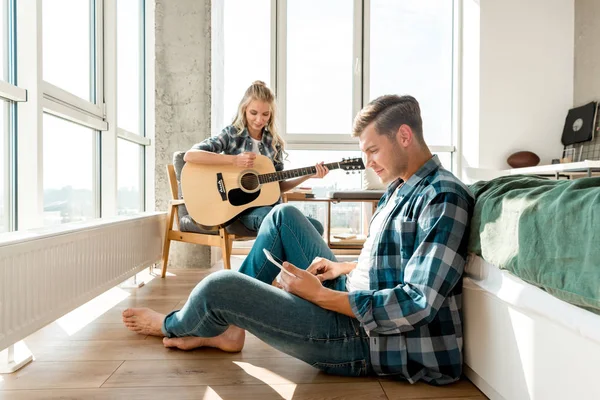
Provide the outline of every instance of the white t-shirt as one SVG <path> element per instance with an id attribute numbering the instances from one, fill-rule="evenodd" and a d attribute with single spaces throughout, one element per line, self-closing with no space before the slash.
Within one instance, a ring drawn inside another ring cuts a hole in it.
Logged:
<path id="1" fill-rule="evenodd" d="M 359 290 L 370 290 L 369 271 L 375 260 L 372 256 L 372 251 L 374 240 L 378 233 L 382 230 L 383 224 L 391 212 L 396 203 L 396 198 L 401 184 L 388 200 L 384 208 L 377 212 L 371 222 L 369 230 L 369 234 L 361 251 L 356 267 L 347 275 L 346 288 L 348 292 Z"/>
<path id="2" fill-rule="evenodd" d="M 251 137 L 251 139 L 253 144 L 252 148 L 252 152 L 259 155 L 261 154 L 259 149 L 259 145 L 261 142 L 261 140 L 258 140 Z"/>

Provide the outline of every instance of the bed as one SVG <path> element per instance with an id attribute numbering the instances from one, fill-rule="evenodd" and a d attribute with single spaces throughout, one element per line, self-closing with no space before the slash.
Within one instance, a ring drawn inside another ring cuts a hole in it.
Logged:
<path id="1" fill-rule="evenodd" d="M 600 382 L 596 380 L 600 371 L 600 316 L 556 298 L 543 290 L 525 282 L 508 271 L 500 269 L 475 255 L 471 255 L 466 269 L 463 287 L 464 337 L 465 375 L 491 399 L 517 400 L 522 399 L 600 399 Z"/>
<path id="2" fill-rule="evenodd" d="M 477 199 L 471 226 L 469 246 L 470 255 L 465 270 L 463 306 L 464 316 L 464 337 L 465 375 L 491 399 L 600 399 L 600 380 L 596 381 L 600 368 L 600 233 L 600 178 L 587 178 L 571 182 L 558 182 L 529 177 L 503 177 L 487 182 L 478 183 L 470 187 Z"/>

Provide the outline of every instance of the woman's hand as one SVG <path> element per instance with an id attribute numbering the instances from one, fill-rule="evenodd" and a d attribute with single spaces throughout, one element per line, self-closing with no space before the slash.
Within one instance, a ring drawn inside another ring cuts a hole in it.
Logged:
<path id="1" fill-rule="evenodd" d="M 326 280 L 331 280 L 336 278 L 345 273 L 341 263 L 333 262 L 327 259 L 319 257 L 316 257 L 306 271 L 314 275 L 322 282 Z"/>
<path id="2" fill-rule="evenodd" d="M 293 294 L 311 302 L 316 303 L 320 295 L 326 288 L 322 286 L 321 281 L 314 275 L 304 270 L 298 268 L 288 262 L 283 262 L 283 268 L 294 276 L 291 276 L 285 272 L 281 271 L 281 281 L 279 282 L 283 290 Z"/>
<path id="3" fill-rule="evenodd" d="M 237 155 L 233 157 L 233 162 L 231 163 L 235 166 L 243 168 L 252 168 L 254 165 L 254 161 L 256 158 L 256 154 L 251 152 L 245 152 Z"/>
<path id="4" fill-rule="evenodd" d="M 310 176 L 310 178 L 322 178 L 326 176 L 328 174 L 329 170 L 324 164 L 324 162 L 321 162 L 315 165 L 316 171 L 316 173 L 315 174 Z"/>

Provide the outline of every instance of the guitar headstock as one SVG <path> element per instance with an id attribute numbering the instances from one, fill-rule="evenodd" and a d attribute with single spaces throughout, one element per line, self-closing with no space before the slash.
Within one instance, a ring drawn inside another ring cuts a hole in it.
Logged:
<path id="1" fill-rule="evenodd" d="M 342 169 L 348 172 L 353 171 L 364 170 L 365 166 L 363 161 L 361 157 L 357 157 L 355 158 L 344 158 L 339 164 L 341 169 Z"/>

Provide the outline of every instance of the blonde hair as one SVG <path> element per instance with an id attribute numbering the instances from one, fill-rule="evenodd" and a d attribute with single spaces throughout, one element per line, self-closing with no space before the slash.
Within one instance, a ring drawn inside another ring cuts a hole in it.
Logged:
<path id="1" fill-rule="evenodd" d="M 247 129 L 246 110 L 249 104 L 255 100 L 261 101 L 268 104 L 270 108 L 270 118 L 266 125 L 266 130 L 272 135 L 272 144 L 275 150 L 274 158 L 278 158 L 281 152 L 281 159 L 283 160 L 285 143 L 279 134 L 276 123 L 276 109 L 275 96 L 272 91 L 268 88 L 264 82 L 257 80 L 252 83 L 245 93 L 239 104 L 237 114 L 233 120 L 232 124 L 237 130 L 240 135 L 244 129 Z"/>

